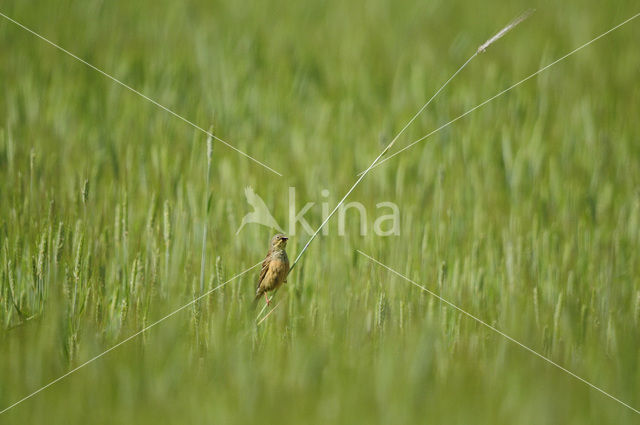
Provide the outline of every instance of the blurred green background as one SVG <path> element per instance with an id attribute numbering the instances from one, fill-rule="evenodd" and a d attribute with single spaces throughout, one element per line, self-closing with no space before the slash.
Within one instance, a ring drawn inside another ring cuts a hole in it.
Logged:
<path id="1" fill-rule="evenodd" d="M 321 224 L 321 202 L 335 203 L 403 125 L 478 46 L 526 8 L 536 7 L 535 15 L 472 62 L 398 141 L 398 149 L 638 12 L 636 2 L 555 2 L 365 1 L 261 2 L 4 0 L 0 10 L 79 56 L 283 173 L 282 178 L 215 142 L 209 190 L 206 184 L 206 136 L 2 18 L 0 32 L 0 410 L 188 302 L 199 293 L 202 233 L 207 223 L 205 289 L 214 287 L 263 259 L 272 231 L 254 224 L 236 234 L 241 218 L 250 210 L 243 189 L 251 184 L 282 224 L 288 222 L 288 187 L 296 187 L 297 206 L 317 202 L 305 217 L 314 226 Z M 395 202 L 400 210 L 400 236 L 360 235 L 358 217 L 350 209 L 345 237 L 338 234 L 337 221 L 330 221 L 329 233 L 314 242 L 277 296 L 284 303 L 258 328 L 251 304 L 257 272 L 251 272 L 0 416 L 0 423 L 400 423 L 567 424 L 638 423 L 635 413 L 445 305 L 354 252 L 359 248 L 631 405 L 640 408 L 640 223 L 639 22 L 634 21 L 371 172 L 350 198 L 367 207 L 369 228 L 377 216 L 376 203 Z M 289 243 L 290 258 L 297 254 L 309 236 L 300 227 Z"/>

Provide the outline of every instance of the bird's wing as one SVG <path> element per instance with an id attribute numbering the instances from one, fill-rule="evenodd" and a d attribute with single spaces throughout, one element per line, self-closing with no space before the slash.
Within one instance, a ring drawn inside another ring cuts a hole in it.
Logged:
<path id="1" fill-rule="evenodd" d="M 263 261 L 258 281 L 257 283 L 256 292 L 258 292 L 261 284 L 269 268 L 270 261 L 271 257 L 271 252 L 270 249 Z"/>

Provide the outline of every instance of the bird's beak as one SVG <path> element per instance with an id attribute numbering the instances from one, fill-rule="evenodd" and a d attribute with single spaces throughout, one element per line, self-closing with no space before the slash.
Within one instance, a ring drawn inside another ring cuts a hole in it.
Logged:
<path id="1" fill-rule="evenodd" d="M 281 238 L 285 241 L 286 241 L 290 238 L 286 237 Z"/>

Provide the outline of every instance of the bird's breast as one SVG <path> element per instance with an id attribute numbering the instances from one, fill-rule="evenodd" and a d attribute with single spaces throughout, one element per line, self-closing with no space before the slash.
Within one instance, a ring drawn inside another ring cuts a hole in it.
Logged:
<path id="1" fill-rule="evenodd" d="M 288 264 L 289 261 L 286 252 L 283 250 L 277 250 L 279 251 L 275 251 L 272 255 L 272 259 L 275 261 L 279 261 Z"/>

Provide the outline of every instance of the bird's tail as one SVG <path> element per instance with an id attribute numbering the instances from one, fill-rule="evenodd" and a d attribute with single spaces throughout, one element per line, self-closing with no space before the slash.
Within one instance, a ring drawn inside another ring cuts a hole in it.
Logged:
<path id="1" fill-rule="evenodd" d="M 252 303 L 252 307 L 255 311 L 256 305 L 257 307 L 258 302 L 263 295 L 265 293 L 258 291 L 260 292 L 257 292 L 255 297 Z"/>

